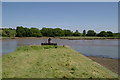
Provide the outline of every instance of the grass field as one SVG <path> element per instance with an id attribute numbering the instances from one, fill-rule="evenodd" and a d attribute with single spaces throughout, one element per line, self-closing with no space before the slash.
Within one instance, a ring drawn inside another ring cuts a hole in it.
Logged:
<path id="1" fill-rule="evenodd" d="M 37 46 L 24 46 L 19 48 L 15 51 L 9 54 L 3 56 L 3 70 L 2 74 L 3 78 L 117 78 L 117 74 L 114 73 L 102 66 L 88 58 L 77 52 L 66 46 L 65 47 L 61 46 L 59 46 L 56 48 L 53 46 L 39 46 L 35 45 Z"/>

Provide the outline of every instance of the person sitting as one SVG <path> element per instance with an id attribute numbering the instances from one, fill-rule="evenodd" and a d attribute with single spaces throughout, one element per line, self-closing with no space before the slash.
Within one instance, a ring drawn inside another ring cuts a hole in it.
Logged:
<path id="1" fill-rule="evenodd" d="M 48 41 L 49 45 L 51 42 L 51 38 L 49 38 Z"/>

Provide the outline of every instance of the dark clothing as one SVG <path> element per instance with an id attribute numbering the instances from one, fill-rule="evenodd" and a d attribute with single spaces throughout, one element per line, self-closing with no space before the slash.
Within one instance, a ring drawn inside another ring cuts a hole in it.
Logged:
<path id="1" fill-rule="evenodd" d="M 51 38 L 49 38 L 48 41 L 48 43 L 51 43 Z"/>

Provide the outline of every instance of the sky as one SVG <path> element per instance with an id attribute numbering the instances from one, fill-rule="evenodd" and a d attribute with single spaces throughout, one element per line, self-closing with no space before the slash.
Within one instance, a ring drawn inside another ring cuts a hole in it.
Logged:
<path id="1" fill-rule="evenodd" d="M 118 2 L 120 0 L 2 0 L 2 2 Z"/>
<path id="2" fill-rule="evenodd" d="M 73 31 L 78 30 L 81 32 L 85 29 L 86 30 L 94 30 L 97 32 L 104 31 L 102 30 L 107 31 L 118 32 L 118 3 L 116 2 L 3 2 L 2 5 L 2 26 L 4 27 L 8 27 L 15 28 L 18 26 L 22 26 L 30 28 L 31 27 L 35 27 L 40 29 L 43 27 L 52 28 L 56 28 L 69 29 Z"/>

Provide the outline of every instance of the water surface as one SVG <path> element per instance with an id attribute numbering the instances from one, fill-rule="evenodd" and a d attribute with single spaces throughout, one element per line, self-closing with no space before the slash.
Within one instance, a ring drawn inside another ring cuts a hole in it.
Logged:
<path id="1" fill-rule="evenodd" d="M 119 45 L 118 44 L 118 40 L 75 40 L 59 39 L 52 39 L 52 42 L 57 42 L 58 45 L 67 45 L 74 49 L 75 50 L 82 53 L 83 54 L 87 56 L 94 56 L 105 57 L 114 58 L 118 58 L 118 49 Z M 26 45 L 40 45 L 42 44 L 40 43 L 47 42 L 47 39 L 34 38 L 32 39 L 6 39 L 2 40 L 2 51 L 3 55 L 12 52 L 18 47 Z"/>

